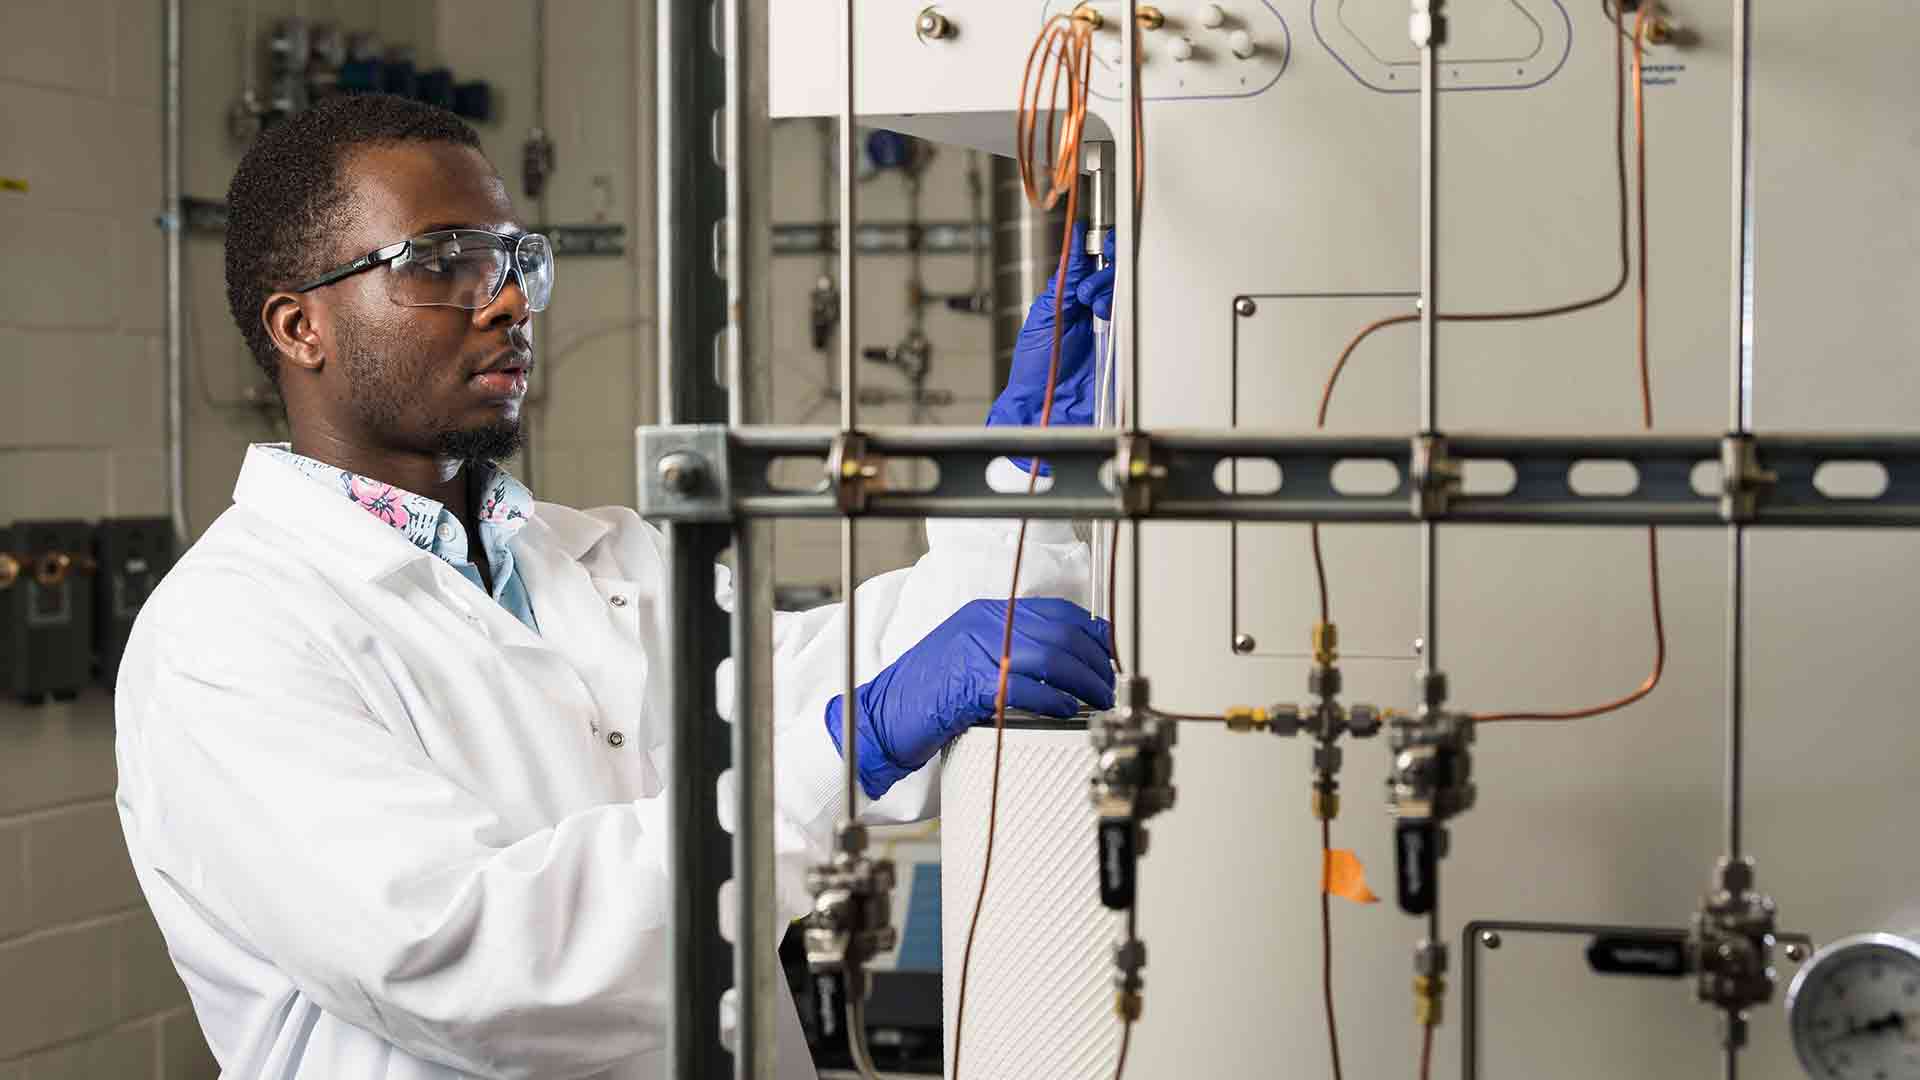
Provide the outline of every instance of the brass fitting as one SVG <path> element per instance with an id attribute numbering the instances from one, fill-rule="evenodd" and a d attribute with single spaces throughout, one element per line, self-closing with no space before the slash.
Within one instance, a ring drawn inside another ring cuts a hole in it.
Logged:
<path id="1" fill-rule="evenodd" d="M 1423 975 L 1414 977 L 1415 1016 L 1417 1023 L 1424 1027 L 1436 1027 L 1442 1023 L 1444 1010 L 1445 978 L 1438 975 L 1428 976 Z"/>
<path id="2" fill-rule="evenodd" d="M 19 579 L 21 571 L 21 565 L 18 559 L 10 553 L 0 551 L 0 591 L 10 587 Z"/>
<path id="3" fill-rule="evenodd" d="M 1265 731 L 1269 723 L 1269 714 L 1265 708 L 1243 706 L 1228 707 L 1224 714 L 1226 724 L 1229 730 L 1234 732 Z"/>
<path id="4" fill-rule="evenodd" d="M 1315 819 L 1325 821 L 1337 819 L 1340 807 L 1340 796 L 1336 791 L 1322 790 L 1317 786 L 1312 790 L 1311 802 L 1312 812 Z"/>
<path id="5" fill-rule="evenodd" d="M 1076 6 L 1071 13 L 1071 19 L 1085 23 L 1095 30 L 1102 29 L 1105 19 L 1098 10 L 1089 3 L 1084 1 Z"/>
<path id="6" fill-rule="evenodd" d="M 1676 28 L 1670 19 L 1663 16 L 1655 16 L 1647 22 L 1644 36 L 1647 43 L 1658 46 L 1670 44 L 1676 39 Z"/>
<path id="7" fill-rule="evenodd" d="M 1157 7 L 1145 4 L 1136 6 L 1136 18 L 1139 25 L 1143 28 L 1150 31 L 1162 29 L 1165 22 L 1164 14 Z"/>
<path id="8" fill-rule="evenodd" d="M 1143 1004 L 1141 995 L 1137 992 L 1121 990 L 1116 992 L 1115 999 L 1115 1014 L 1123 1020 L 1130 1022 L 1138 1020 L 1142 1014 Z"/>
<path id="9" fill-rule="evenodd" d="M 1338 661 L 1338 633 L 1336 624 L 1329 622 L 1315 622 L 1312 632 L 1312 644 L 1315 663 L 1322 666 L 1331 666 Z"/>

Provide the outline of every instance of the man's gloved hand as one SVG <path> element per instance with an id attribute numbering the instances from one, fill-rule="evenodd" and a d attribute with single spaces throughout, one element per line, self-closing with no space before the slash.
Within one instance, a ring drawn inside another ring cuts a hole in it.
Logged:
<path id="1" fill-rule="evenodd" d="M 1054 425 L 1089 425 L 1093 419 L 1096 392 L 1093 317 L 1110 318 L 1114 277 L 1114 233 L 1110 230 L 1105 238 L 1106 270 L 1095 270 L 1093 259 L 1085 253 L 1085 222 L 1076 222 L 1073 231 L 1061 315 L 1061 351 L 1050 423 Z M 1056 275 L 1049 273 L 1043 293 L 1033 302 L 1014 346 L 1008 384 L 990 409 L 986 426 L 1012 425 L 1039 426 L 1051 357 Z"/>
<path id="2" fill-rule="evenodd" d="M 954 737 L 994 715 L 1007 601 L 982 599 L 969 602 L 869 682 L 856 689 L 858 766 L 863 788 L 871 798 L 880 798 L 895 782 L 924 765 Z M 1112 707 L 1114 682 L 1110 651 L 1111 627 L 1068 600 L 1036 597 L 1016 602 L 1007 707 L 1062 718 L 1075 716 L 1082 701 L 1102 709 Z M 843 747 L 843 698 L 837 695 L 826 709 L 825 723 L 837 747 Z"/>

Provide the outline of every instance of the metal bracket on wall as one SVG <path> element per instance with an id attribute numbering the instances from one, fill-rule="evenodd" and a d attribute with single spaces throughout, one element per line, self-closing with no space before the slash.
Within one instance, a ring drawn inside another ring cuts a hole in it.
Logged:
<path id="1" fill-rule="evenodd" d="M 639 490 L 638 511 L 645 518 L 692 522 L 731 521 L 733 513 L 726 426 L 711 424 L 641 428 L 637 440 Z"/>

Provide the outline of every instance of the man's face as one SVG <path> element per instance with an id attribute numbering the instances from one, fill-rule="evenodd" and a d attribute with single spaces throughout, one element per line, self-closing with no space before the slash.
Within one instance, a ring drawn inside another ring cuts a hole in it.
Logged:
<path id="1" fill-rule="evenodd" d="M 519 447 L 522 406 L 533 361 L 531 311 L 517 281 L 511 275 L 493 302 L 477 310 L 445 306 L 407 307 L 388 299 L 389 267 L 378 267 L 308 293 L 317 308 L 313 321 L 326 361 L 301 408 L 318 410 L 329 427 L 371 450 L 432 455 L 459 460 L 495 460 L 509 456 Z M 344 264 L 367 252 L 430 231 L 458 228 L 520 233 L 503 183 L 480 152 L 457 144 L 413 143 L 356 150 L 343 164 L 343 185 L 349 193 L 344 232 L 333 240 L 328 265 Z"/>

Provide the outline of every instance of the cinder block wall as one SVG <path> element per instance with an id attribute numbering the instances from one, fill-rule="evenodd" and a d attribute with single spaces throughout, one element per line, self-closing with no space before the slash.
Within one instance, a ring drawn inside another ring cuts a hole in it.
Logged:
<path id="1" fill-rule="evenodd" d="M 163 243 L 154 221 L 162 199 L 162 4 L 157 0 L 6 0 L 0 33 L 0 176 L 26 181 L 27 191 L 0 190 L 0 396 L 0 519 L 165 515 Z M 112 708 L 108 693 L 92 690 L 76 702 L 31 708 L 0 701 L 0 1080 L 197 1080 L 218 1075 L 129 865 L 115 810 Z M 187 0 L 184 28 L 185 188 L 189 195 L 220 199 L 243 147 L 227 134 L 227 111 L 243 89 L 242 53 L 249 5 L 260 30 L 288 14 L 333 21 L 431 52 L 436 6 L 429 0 L 402 3 Z M 257 404 L 260 381 L 225 310 L 220 237 L 192 235 L 186 242 L 190 510 L 197 531 L 226 505 L 245 443 L 278 436 L 278 425 Z"/>

